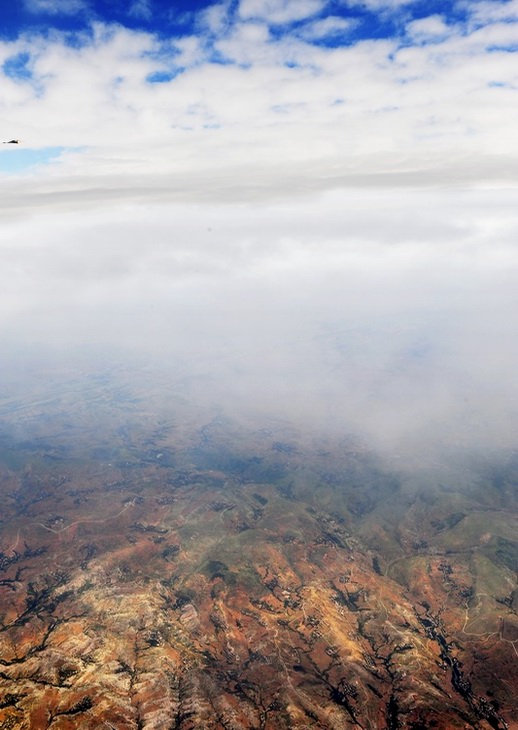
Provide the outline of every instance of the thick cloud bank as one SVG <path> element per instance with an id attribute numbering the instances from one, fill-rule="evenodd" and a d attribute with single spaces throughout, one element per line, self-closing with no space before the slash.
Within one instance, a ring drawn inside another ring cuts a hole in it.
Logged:
<path id="1" fill-rule="evenodd" d="M 80 347 L 102 358 L 103 351 L 168 369 L 172 383 L 183 383 L 186 394 L 239 412 L 244 409 L 328 428 L 361 431 L 381 443 L 399 446 L 410 439 L 445 439 L 454 443 L 510 446 L 514 443 L 518 400 L 515 372 L 518 359 L 518 344 L 514 331 L 518 258 L 515 245 L 517 217 L 514 191 L 500 190 L 430 192 L 346 190 L 274 204 L 146 206 L 14 221 L 2 229 L 2 335 L 13 346 L 49 347 L 58 361 Z"/>
<path id="2" fill-rule="evenodd" d="M 95 358 L 108 351 L 167 369 L 193 398 L 336 429 L 360 431 L 388 446 L 439 441 L 462 444 L 516 446 L 518 345 L 515 334 L 518 139 L 515 131 L 518 7 L 515 1 L 450 3 L 450 13 L 415 14 L 413 1 L 327 3 L 322 0 L 243 0 L 239 3 L 218 3 L 192 15 L 183 32 L 171 36 L 96 19 L 80 32 L 21 30 L 16 39 L 0 41 L 3 118 L 35 158 L 16 166 L 17 145 L 0 145 L 1 279 L 0 331 L 7 353 L 34 353 L 43 346 L 59 360 L 81 347 Z M 88 15 L 91 3 L 32 3 L 37 12 Z M 369 35 L 365 23 L 369 12 L 393 31 Z M 135 3 L 133 17 L 150 18 L 151 3 Z"/>

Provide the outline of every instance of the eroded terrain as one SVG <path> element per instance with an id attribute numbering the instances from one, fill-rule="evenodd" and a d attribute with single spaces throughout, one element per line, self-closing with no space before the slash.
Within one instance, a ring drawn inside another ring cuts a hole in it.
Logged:
<path id="1" fill-rule="evenodd" d="M 0 532 L 0 728 L 224 729 L 341 728 L 387 729 L 518 728 L 518 591 L 516 587 L 518 455 L 474 458 L 466 455 L 434 468 L 403 457 L 388 464 L 355 438 L 312 436 L 281 421 L 261 422 L 227 417 L 222 406 L 196 410 L 162 383 L 151 389 L 149 373 L 103 371 L 95 374 L 61 374 L 17 393 L 7 391 L 1 401 L 0 484 L 2 506 Z"/>

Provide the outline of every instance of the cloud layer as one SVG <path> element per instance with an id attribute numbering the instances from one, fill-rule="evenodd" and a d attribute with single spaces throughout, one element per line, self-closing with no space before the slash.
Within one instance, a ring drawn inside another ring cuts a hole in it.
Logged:
<path id="1" fill-rule="evenodd" d="M 6 351 L 29 342 L 35 353 L 45 347 L 61 364 L 78 346 L 104 360 L 103 352 L 119 352 L 118 359 L 135 359 L 169 371 L 171 382 L 184 395 L 237 412 L 279 417 L 314 428 L 341 432 L 360 431 L 374 443 L 404 450 L 417 442 L 423 453 L 436 442 L 474 446 L 512 446 L 518 415 L 518 392 L 515 375 L 518 343 L 512 334 L 518 260 L 515 245 L 517 218 L 514 192 L 343 191 L 272 204 L 146 206 L 49 217 L 45 214 L 25 222 L 13 220 L 3 231 L 1 246 L 4 278 L 0 327 Z"/>
<path id="2" fill-rule="evenodd" d="M 79 346 L 94 354 L 115 350 L 169 368 L 171 381 L 197 399 L 343 431 L 355 429 L 392 448 L 435 441 L 512 446 L 518 421 L 517 344 L 510 325 L 516 311 L 518 142 L 515 129 L 517 2 L 462 2 L 448 15 L 417 16 L 406 2 L 325 3 L 321 0 L 242 0 L 240 4 L 220 3 L 191 16 L 184 35 L 168 36 L 97 20 L 82 32 L 22 32 L 16 40 L 0 42 L 2 119 L 10 121 L 6 137 L 21 137 L 29 154 L 59 147 L 61 155 L 27 172 L 2 179 L 0 253 L 3 276 L 0 330 L 7 351 L 45 347 L 59 360 Z M 364 30 L 369 8 L 393 29 L 381 38 Z M 145 18 L 153 4 L 133 3 L 133 14 Z M 4 147 L 0 156 L 18 152 Z"/>
<path id="3" fill-rule="evenodd" d="M 200 13 L 189 34 L 172 38 L 98 22 L 82 33 L 21 34 L 16 41 L 0 42 L 0 62 L 4 68 L 2 116 L 9 128 L 6 134 L 22 138 L 28 148 L 56 146 L 82 148 L 81 155 L 64 156 L 59 167 L 39 176 L 51 190 L 112 185 L 112 175 L 122 180 L 134 174 L 151 190 L 187 175 L 214 171 L 247 185 L 246 177 L 271 165 L 273 186 L 279 164 L 300 174 L 302 164 L 308 163 L 307 179 L 314 174 L 310 163 L 318 161 L 322 177 L 380 175 L 408 170 L 421 174 L 421 183 L 438 182 L 432 170 L 438 170 L 445 183 L 459 176 L 475 185 L 488 179 L 506 181 L 515 173 L 518 148 L 513 119 L 518 85 L 515 58 L 518 25 L 514 17 L 515 3 L 468 3 L 464 16 L 399 17 L 399 34 L 377 40 L 359 35 L 360 19 L 352 16 L 321 15 L 326 3 L 320 0 L 290 2 L 286 0 L 242 0 L 235 12 L 228 4 L 215 5 Z M 289 24 L 279 32 L 274 29 L 279 23 Z M 135 13 L 150 6 L 136 5 Z"/>

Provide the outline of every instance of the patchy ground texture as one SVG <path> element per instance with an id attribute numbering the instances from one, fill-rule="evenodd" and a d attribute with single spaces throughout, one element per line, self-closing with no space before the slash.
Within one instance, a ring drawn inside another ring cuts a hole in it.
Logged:
<path id="1" fill-rule="evenodd" d="M 510 452 L 498 461 L 467 456 L 432 469 L 401 458 L 390 466 L 353 438 L 309 437 L 283 423 L 256 424 L 226 418 L 222 410 L 195 413 L 174 393 L 135 385 L 135 375 L 107 372 L 57 379 L 1 400 L 0 467 L 0 728 L 67 730 L 72 728 L 212 730 L 307 728 L 394 730 L 518 728 L 518 591 L 516 587 L 518 457 Z"/>

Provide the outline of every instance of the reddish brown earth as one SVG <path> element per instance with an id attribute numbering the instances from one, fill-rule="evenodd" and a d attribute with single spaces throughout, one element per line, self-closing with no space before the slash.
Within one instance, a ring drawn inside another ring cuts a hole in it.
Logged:
<path id="1" fill-rule="evenodd" d="M 352 439 L 309 436 L 282 423 L 256 424 L 191 412 L 177 399 L 117 385 L 109 375 L 93 379 L 60 380 L 45 390 L 3 399 L 0 450 L 0 728 L 224 729 L 341 728 L 429 730 L 518 728 L 518 592 L 516 588 L 518 458 L 507 453 L 505 469 L 495 460 L 452 459 L 437 471 L 403 458 L 396 469 Z"/>

